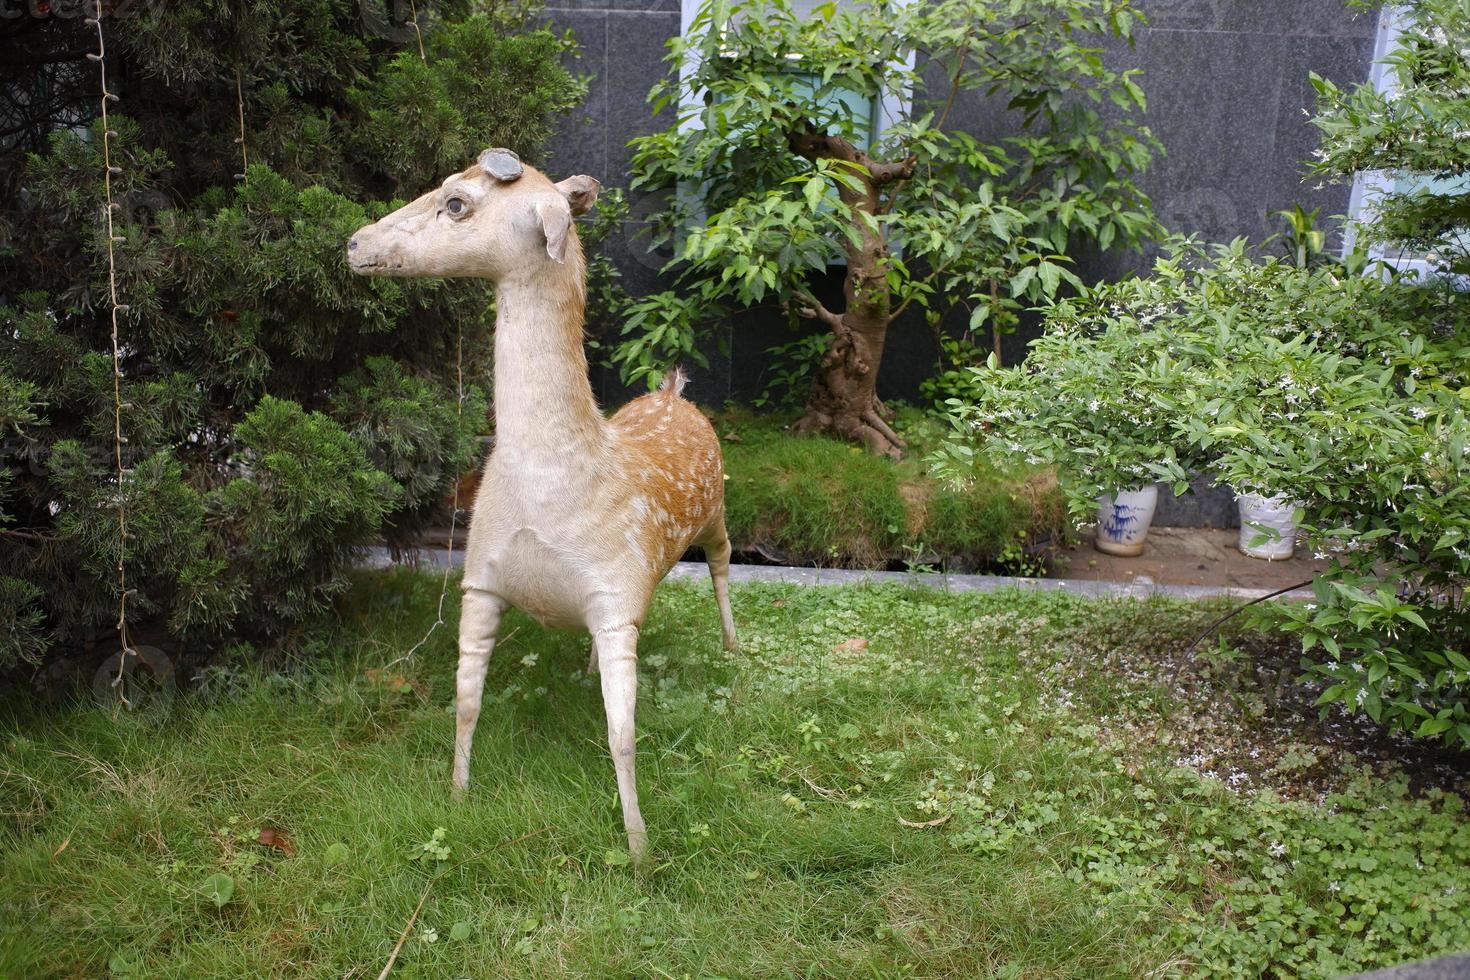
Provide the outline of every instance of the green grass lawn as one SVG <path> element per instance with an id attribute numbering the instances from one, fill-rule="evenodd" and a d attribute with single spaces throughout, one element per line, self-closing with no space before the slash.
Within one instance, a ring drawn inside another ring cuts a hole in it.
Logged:
<path id="1" fill-rule="evenodd" d="M 643 635 L 638 764 L 654 862 L 643 876 L 628 866 L 596 683 L 585 675 L 586 637 L 546 631 L 513 614 L 491 670 L 468 800 L 449 801 L 453 622 L 405 664 L 380 672 L 432 622 L 439 579 L 405 571 L 363 575 L 345 604 L 340 633 L 305 666 L 269 674 L 215 668 L 202 692 L 150 716 L 117 718 L 86 704 L 48 713 L 14 703 L 0 710 L 0 976 L 377 977 L 419 902 L 423 905 L 393 973 L 403 977 L 710 976 L 1114 977 L 1336 973 L 1470 946 L 1470 826 L 1446 793 L 1410 797 L 1401 778 L 1341 771 L 1343 791 L 1319 804 L 1237 792 L 1176 765 L 1177 745 L 1137 734 L 1194 710 L 1141 671 L 1117 668 L 1120 651 L 1177 650 L 1216 610 L 1163 602 L 1090 602 L 1055 594 L 950 595 L 898 588 L 739 587 L 734 599 L 745 652 L 724 654 L 708 585 L 665 584 Z"/>

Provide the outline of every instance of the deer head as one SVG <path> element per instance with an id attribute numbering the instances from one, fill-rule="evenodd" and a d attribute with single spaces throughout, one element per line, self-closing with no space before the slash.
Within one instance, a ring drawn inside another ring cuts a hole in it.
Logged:
<path id="1" fill-rule="evenodd" d="M 524 166 L 513 151 L 493 147 L 484 151 L 475 165 L 446 179 L 442 185 L 354 234 L 347 244 L 347 261 L 354 272 L 365 275 L 404 277 L 483 277 L 498 282 L 513 276 L 533 274 L 548 263 L 564 263 L 570 242 L 575 242 L 572 219 L 593 207 L 600 188 L 598 180 L 580 174 L 555 183 L 534 168 Z"/>

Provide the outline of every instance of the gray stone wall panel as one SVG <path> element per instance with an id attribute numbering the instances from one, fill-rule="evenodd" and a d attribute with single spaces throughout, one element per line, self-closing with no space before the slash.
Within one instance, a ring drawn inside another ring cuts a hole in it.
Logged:
<path id="1" fill-rule="evenodd" d="M 1141 182 L 1167 227 L 1221 242 L 1242 235 L 1258 240 L 1282 228 L 1268 213 L 1299 203 L 1328 217 L 1346 212 L 1350 189 L 1343 184 L 1317 188 L 1304 166 L 1318 142 L 1305 112 L 1314 103 L 1308 72 L 1312 70 L 1345 85 L 1368 77 L 1376 31 L 1376 14 L 1336 0 L 1140 0 L 1139 7 L 1151 19 L 1133 47 L 1109 45 L 1106 55 L 1114 66 L 1143 68 L 1141 83 L 1150 99 L 1147 121 L 1167 150 Z M 626 141 L 670 124 L 672 114 L 654 118 L 645 97 L 654 80 L 667 71 L 665 43 L 680 30 L 680 8 L 676 0 L 560 0 L 545 13 L 553 25 L 574 30 L 584 50 L 574 67 L 594 76 L 587 104 L 564 123 L 553 141 L 548 168 L 554 173 L 588 172 L 612 187 L 628 188 L 631 157 Z M 755 397 L 764 386 L 771 359 L 765 350 L 795 338 L 782 314 L 773 308 L 744 314 L 719 329 L 728 356 L 710 346 L 711 369 L 695 372 L 692 394 L 706 404 Z M 915 316 L 893 328 L 879 381 L 884 398 L 916 398 L 921 382 L 934 370 L 937 350 L 932 330 Z M 630 192 L 631 220 L 609 246 L 632 294 L 643 295 L 669 285 L 657 271 L 668 256 L 651 254 L 641 237 L 646 217 L 658 209 L 658 199 Z M 1163 505 L 1167 521 L 1229 527 L 1235 521 L 1230 498 L 1219 490 Z M 999 139 L 1015 126 L 1002 106 L 970 94 L 954 107 L 952 123 L 988 139 Z M 1087 278 L 1100 279 L 1148 269 L 1152 254 L 1079 257 L 1079 269 Z M 1034 320 L 1003 344 L 1008 361 L 1019 359 L 1037 328 Z M 629 393 L 604 372 L 597 385 L 604 400 L 616 403 Z M 615 336 L 619 325 L 604 325 L 603 330 Z M 835 274 L 822 288 L 835 289 Z"/>

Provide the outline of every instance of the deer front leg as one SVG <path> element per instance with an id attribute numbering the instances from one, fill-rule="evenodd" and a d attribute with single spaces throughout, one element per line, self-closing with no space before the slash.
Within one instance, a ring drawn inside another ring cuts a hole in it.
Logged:
<path id="1" fill-rule="evenodd" d="M 647 837 L 638 802 L 635 771 L 635 712 L 637 689 L 636 677 L 638 628 L 629 625 L 598 631 L 593 638 L 598 659 L 611 754 L 613 759 L 629 850 L 635 866 L 641 866 L 646 853 Z"/>
<path id="2" fill-rule="evenodd" d="M 463 599 L 459 631 L 459 655 L 456 692 L 456 734 L 452 780 L 452 793 L 457 799 L 468 786 L 470 757 L 474 732 L 480 712 L 485 677 L 502 615 L 508 604 L 498 596 L 480 589 L 466 588 Z"/>

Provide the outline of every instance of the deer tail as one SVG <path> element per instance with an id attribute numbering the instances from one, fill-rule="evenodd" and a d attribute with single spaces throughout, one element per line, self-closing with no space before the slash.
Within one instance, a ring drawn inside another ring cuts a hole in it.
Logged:
<path id="1" fill-rule="evenodd" d="M 681 395 L 688 381 L 688 376 L 681 364 L 675 364 L 664 376 L 659 386 L 659 392 L 671 391 L 677 396 Z"/>

